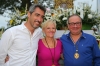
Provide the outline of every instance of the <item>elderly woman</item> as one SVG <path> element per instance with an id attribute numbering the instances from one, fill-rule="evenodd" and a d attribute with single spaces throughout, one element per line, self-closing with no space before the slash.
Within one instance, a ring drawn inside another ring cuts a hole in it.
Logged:
<path id="1" fill-rule="evenodd" d="M 44 38 L 39 40 L 38 45 L 38 53 L 37 51 L 38 59 L 38 66 L 60 66 L 59 61 L 60 58 L 62 53 L 62 44 L 60 40 L 59 39 L 55 39 L 54 37 L 56 30 L 56 22 L 55 22 L 52 20 L 48 20 L 42 24 L 42 29 L 44 36 Z"/>

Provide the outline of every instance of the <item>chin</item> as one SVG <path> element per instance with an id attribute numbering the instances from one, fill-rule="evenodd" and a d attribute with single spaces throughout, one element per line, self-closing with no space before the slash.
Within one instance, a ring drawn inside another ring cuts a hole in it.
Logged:
<path id="1" fill-rule="evenodd" d="M 38 26 L 33 26 L 33 28 L 37 29 L 38 28 L 40 27 Z"/>
<path id="2" fill-rule="evenodd" d="M 35 27 L 35 29 L 36 29 L 40 27 Z"/>

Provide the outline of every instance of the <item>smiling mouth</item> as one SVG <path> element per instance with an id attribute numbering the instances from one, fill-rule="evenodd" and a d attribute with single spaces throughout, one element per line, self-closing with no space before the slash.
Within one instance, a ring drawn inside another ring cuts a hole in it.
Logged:
<path id="1" fill-rule="evenodd" d="M 40 22 L 38 21 L 35 22 L 38 24 L 40 24 Z"/>

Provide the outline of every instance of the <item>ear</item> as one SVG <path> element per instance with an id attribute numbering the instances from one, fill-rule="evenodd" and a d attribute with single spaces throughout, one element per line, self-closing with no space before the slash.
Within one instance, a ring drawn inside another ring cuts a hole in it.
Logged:
<path id="1" fill-rule="evenodd" d="M 69 30 L 69 25 L 67 25 L 67 29 Z"/>
<path id="2" fill-rule="evenodd" d="M 29 18 L 31 14 L 30 13 L 29 11 L 27 15 L 28 17 Z"/>

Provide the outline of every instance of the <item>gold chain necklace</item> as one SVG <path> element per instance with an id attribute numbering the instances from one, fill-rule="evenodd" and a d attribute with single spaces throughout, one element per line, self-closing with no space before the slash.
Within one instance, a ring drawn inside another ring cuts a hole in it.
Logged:
<path id="1" fill-rule="evenodd" d="M 78 42 L 77 42 L 75 43 L 73 39 L 72 40 L 72 36 L 71 39 L 75 46 L 76 50 L 75 55 L 74 53 L 74 58 L 77 59 L 79 58 L 78 48 L 79 41 L 78 39 Z M 77 45 L 76 43 L 77 43 L 78 43 Z"/>

